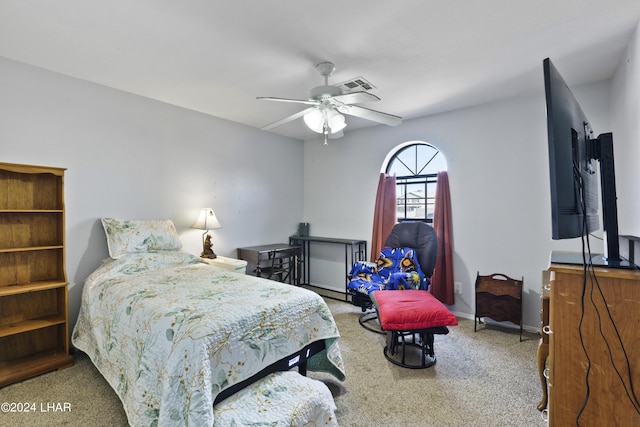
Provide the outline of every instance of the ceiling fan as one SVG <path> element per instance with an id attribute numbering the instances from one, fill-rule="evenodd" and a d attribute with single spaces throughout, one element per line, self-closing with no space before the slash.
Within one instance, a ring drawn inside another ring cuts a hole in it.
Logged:
<path id="1" fill-rule="evenodd" d="M 321 62 L 315 67 L 324 78 L 324 85 L 315 87 L 311 90 L 309 100 L 304 100 L 270 97 L 256 97 L 261 100 L 295 103 L 309 105 L 310 107 L 264 127 L 263 130 L 269 130 L 299 118 L 303 117 L 306 124 L 312 131 L 323 134 L 326 146 L 328 138 L 338 138 L 343 135 L 342 131 L 346 126 L 344 114 L 361 118 L 392 126 L 396 126 L 402 123 L 401 117 L 373 110 L 352 104 L 381 100 L 376 95 L 363 91 L 344 93 L 340 87 L 328 85 L 328 77 L 333 74 L 335 67 L 332 62 Z"/>

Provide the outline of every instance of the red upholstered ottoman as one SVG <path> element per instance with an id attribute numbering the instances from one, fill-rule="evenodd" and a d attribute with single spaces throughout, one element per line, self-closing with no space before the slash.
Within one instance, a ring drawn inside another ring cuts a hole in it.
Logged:
<path id="1" fill-rule="evenodd" d="M 436 361 L 433 346 L 434 334 L 448 334 L 448 326 L 454 326 L 458 324 L 457 318 L 449 311 L 447 307 L 434 297 L 430 292 L 421 290 L 384 290 L 372 292 L 371 298 L 378 315 L 382 330 L 387 331 L 387 344 L 384 349 L 384 355 L 388 360 L 397 365 L 409 368 L 426 368 L 432 366 Z M 420 348 L 420 359 L 418 363 L 406 362 L 409 357 L 407 347 Z"/>

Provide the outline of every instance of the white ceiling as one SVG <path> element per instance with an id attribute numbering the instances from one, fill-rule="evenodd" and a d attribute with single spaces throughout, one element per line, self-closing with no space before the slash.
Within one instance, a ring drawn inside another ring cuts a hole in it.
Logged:
<path id="1" fill-rule="evenodd" d="M 542 60 L 549 56 L 571 86 L 609 78 L 622 57 L 622 51 L 640 19 L 640 0 L 404 0 L 400 1 L 362 0 L 337 1 L 261 0 L 0 0 L 0 56 L 258 128 L 301 110 L 305 106 L 256 100 L 257 95 L 306 99 L 311 88 L 324 83 L 314 66 L 321 61 L 333 61 L 337 68 L 329 84 L 362 76 L 378 88 L 372 92 L 383 100 L 361 105 L 408 119 L 535 91 L 542 91 Z M 314 136 L 299 119 L 271 131 L 302 140 Z M 349 117 L 346 131 L 374 123 Z"/>

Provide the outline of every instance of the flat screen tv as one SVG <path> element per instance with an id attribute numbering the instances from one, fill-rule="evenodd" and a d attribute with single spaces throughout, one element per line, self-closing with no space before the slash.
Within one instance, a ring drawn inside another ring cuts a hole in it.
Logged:
<path id="1" fill-rule="evenodd" d="M 598 210 L 598 187 L 600 186 L 602 205 L 602 221 L 604 232 L 605 252 L 603 256 L 593 255 L 590 262 L 597 265 L 605 265 L 615 267 L 630 267 L 629 263 L 620 258 L 613 150 L 613 139 L 611 133 L 604 133 L 595 138 L 590 123 L 575 97 L 552 62 L 547 58 L 543 62 L 546 101 L 552 216 L 552 236 L 554 240 L 585 237 L 600 228 Z M 551 262 L 560 262 L 577 263 L 569 257 L 562 255 L 560 259 Z M 600 177 L 598 181 L 598 165 Z"/>

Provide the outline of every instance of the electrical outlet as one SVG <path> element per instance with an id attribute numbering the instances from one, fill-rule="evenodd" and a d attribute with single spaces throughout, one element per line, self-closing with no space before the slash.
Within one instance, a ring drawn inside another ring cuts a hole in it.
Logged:
<path id="1" fill-rule="evenodd" d="M 462 284 L 461 282 L 454 282 L 454 290 L 455 294 L 461 294 L 461 290 Z"/>

